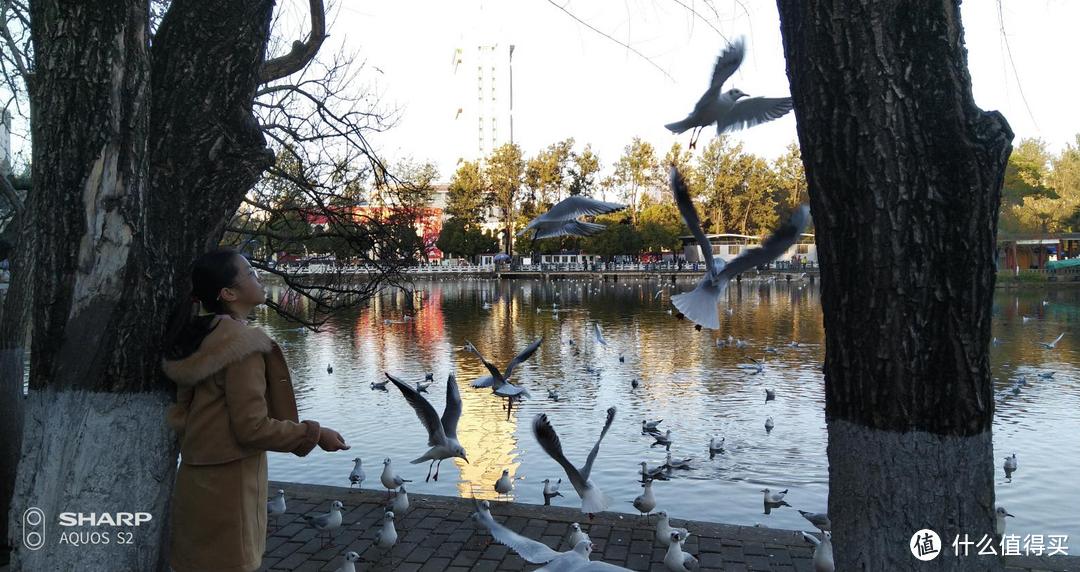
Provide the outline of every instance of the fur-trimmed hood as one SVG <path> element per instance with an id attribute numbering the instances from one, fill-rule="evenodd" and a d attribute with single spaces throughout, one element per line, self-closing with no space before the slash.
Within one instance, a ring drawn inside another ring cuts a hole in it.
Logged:
<path id="1" fill-rule="evenodd" d="M 194 353 L 178 360 L 162 360 L 162 368 L 166 376 L 181 386 L 192 386 L 253 352 L 267 353 L 272 351 L 275 342 L 260 328 L 243 324 L 226 315 L 217 320 L 217 325 L 202 341 Z"/>

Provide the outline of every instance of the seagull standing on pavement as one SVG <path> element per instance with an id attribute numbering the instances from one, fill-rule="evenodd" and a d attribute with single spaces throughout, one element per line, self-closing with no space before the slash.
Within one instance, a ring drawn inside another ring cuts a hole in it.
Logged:
<path id="1" fill-rule="evenodd" d="M 398 538 L 394 522 L 395 514 L 391 511 L 384 512 L 384 522 L 377 539 L 377 544 L 381 549 L 386 550 L 393 547 L 396 543 Z"/>
<path id="2" fill-rule="evenodd" d="M 328 513 L 324 513 L 316 515 L 307 515 L 303 516 L 305 521 L 320 532 L 324 531 L 328 533 L 328 542 L 321 546 L 329 546 L 333 545 L 331 537 L 332 531 L 340 527 L 342 523 L 342 515 L 341 510 L 344 506 L 340 501 L 334 500 L 331 505 L 331 509 Z"/>
<path id="3" fill-rule="evenodd" d="M 408 511 L 409 505 L 409 500 L 405 485 L 401 485 L 399 488 L 391 506 L 391 511 L 397 514 L 403 515 Z"/>
<path id="4" fill-rule="evenodd" d="M 580 524 L 576 522 L 570 524 L 569 543 L 570 546 L 576 546 L 583 541 L 591 541 L 591 539 L 587 533 L 582 530 Z"/>
<path id="5" fill-rule="evenodd" d="M 647 517 L 656 508 L 656 499 L 652 490 L 652 481 L 650 480 L 645 482 L 641 485 L 644 489 L 643 493 L 635 498 L 632 504 L 642 515 Z"/>
<path id="6" fill-rule="evenodd" d="M 835 567 L 831 542 L 831 532 L 825 531 L 821 540 L 802 531 L 801 533 L 804 539 L 815 546 L 812 560 L 815 572 L 834 572 Z"/>
<path id="7" fill-rule="evenodd" d="M 697 138 L 703 128 L 715 124 L 718 134 L 750 127 L 781 117 L 793 109 L 791 97 L 773 98 L 751 97 L 736 87 L 721 93 L 722 86 L 740 66 L 745 54 L 744 40 L 740 37 L 722 51 L 715 64 L 709 86 L 690 113 L 685 119 L 664 126 L 674 133 L 679 134 L 689 129 L 694 129 L 689 147 L 694 150 Z"/>
<path id="8" fill-rule="evenodd" d="M 334 572 L 356 572 L 355 564 L 353 563 L 360 561 L 360 555 L 353 551 L 348 551 L 345 556 L 342 565 Z"/>
<path id="9" fill-rule="evenodd" d="M 284 490 L 278 489 L 275 497 L 271 500 L 267 502 L 267 509 L 268 515 L 274 516 L 275 526 L 280 515 L 286 513 L 286 506 Z"/>
<path id="10" fill-rule="evenodd" d="M 388 457 L 384 459 L 384 468 L 381 474 L 380 479 L 381 483 L 387 490 L 387 496 L 389 497 L 391 492 L 406 482 L 413 482 L 410 480 L 404 479 L 399 476 L 392 470 L 391 459 Z"/>
<path id="11" fill-rule="evenodd" d="M 350 490 L 354 485 L 360 488 L 363 481 L 366 477 L 365 473 L 362 467 L 362 461 L 360 457 L 353 458 L 354 463 L 354 467 L 351 472 L 349 477 L 350 483 Z"/>
<path id="12" fill-rule="evenodd" d="M 509 475 L 509 469 L 503 469 L 501 477 L 496 482 L 493 489 L 501 496 L 509 495 L 513 489 L 513 480 Z"/>
<path id="13" fill-rule="evenodd" d="M 430 448 L 425 454 L 410 462 L 414 464 L 431 461 L 426 482 L 432 477 L 431 471 L 437 462 L 440 467 L 443 459 L 458 457 L 468 463 L 465 450 L 457 439 L 456 430 L 462 411 L 462 403 L 453 372 L 448 376 L 446 388 L 446 402 L 441 420 L 430 402 L 402 381 L 386 373 L 387 378 L 400 390 L 407 402 L 413 409 L 428 433 L 427 443 Z M 433 479 L 437 481 L 439 472 L 437 467 Z"/>
<path id="14" fill-rule="evenodd" d="M 589 454 L 585 463 L 580 469 L 571 464 L 564 454 L 559 437 L 550 423 L 546 414 L 540 414 L 535 417 L 532 426 L 534 436 L 544 451 L 563 468 L 582 501 L 582 511 L 590 515 L 602 511 L 607 507 L 608 501 L 602 491 L 590 480 L 590 476 L 593 464 L 598 454 L 601 442 L 612 425 L 616 411 L 614 406 L 607 410 L 606 419 L 598 439 Z"/>
<path id="15" fill-rule="evenodd" d="M 807 205 L 801 205 L 795 209 L 790 220 L 782 225 L 758 247 L 748 249 L 727 264 L 722 260 L 713 258 L 711 243 L 703 231 L 686 183 L 676 167 L 672 166 L 670 172 L 670 183 L 679 211 L 699 246 L 705 262 L 705 273 L 694 290 L 670 297 L 672 302 L 686 318 L 701 326 L 713 329 L 719 329 L 718 301 L 731 279 L 742 272 L 773 261 L 795 244 L 811 218 Z"/>
<path id="16" fill-rule="evenodd" d="M 995 509 L 995 531 L 998 536 L 1004 536 L 1006 525 L 1005 517 L 1015 517 L 1011 514 L 1003 507 L 1000 506 Z"/>
<path id="17" fill-rule="evenodd" d="M 656 539 L 665 547 L 671 543 L 671 536 L 674 531 L 680 533 L 681 541 L 685 541 L 689 537 L 690 533 L 684 528 L 675 528 L 670 526 L 668 515 L 665 511 L 657 511 L 658 519 L 656 530 Z"/>
<path id="18" fill-rule="evenodd" d="M 687 572 L 698 569 L 699 564 L 697 559 L 690 554 L 682 551 L 682 544 L 684 540 L 679 530 L 671 533 L 667 551 L 665 555 L 664 562 L 667 569 L 672 572 Z"/>

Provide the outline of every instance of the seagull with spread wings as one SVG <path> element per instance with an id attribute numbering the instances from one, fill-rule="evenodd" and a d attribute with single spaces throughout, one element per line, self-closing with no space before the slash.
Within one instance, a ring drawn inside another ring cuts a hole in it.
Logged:
<path id="1" fill-rule="evenodd" d="M 478 388 L 491 387 L 496 395 L 513 399 L 530 395 L 526 387 L 511 384 L 509 380 L 515 368 L 531 357 L 539 347 L 545 337 L 542 336 L 511 360 L 502 372 L 494 365 L 485 359 L 471 342 L 466 341 L 466 349 L 476 355 L 487 369 L 491 375 L 480 378 L 472 382 L 472 387 Z"/>
<path id="2" fill-rule="evenodd" d="M 535 572 L 580 572 L 629 570 L 622 567 L 589 559 L 589 553 L 594 549 L 590 540 L 582 540 L 571 550 L 564 552 L 557 551 L 543 543 L 526 537 L 511 530 L 494 520 L 490 512 L 490 502 L 486 501 L 475 501 L 477 511 L 472 515 L 473 519 L 488 529 L 495 541 L 508 547 L 526 561 L 533 564 L 547 564 Z"/>
<path id="3" fill-rule="evenodd" d="M 747 249 L 729 263 L 713 258 L 712 246 L 704 232 L 684 179 L 673 164 L 670 170 L 670 183 L 678 209 L 700 248 L 705 264 L 705 273 L 694 290 L 672 296 L 671 301 L 686 318 L 701 326 L 713 329 L 719 329 L 718 301 L 731 279 L 742 272 L 773 261 L 794 245 L 808 224 L 810 217 L 809 208 L 804 204 L 796 208 L 789 221 L 782 225 L 758 247 Z"/>
<path id="4" fill-rule="evenodd" d="M 762 97 L 750 97 L 738 88 L 734 88 L 721 92 L 722 86 L 741 65 L 745 54 L 744 40 L 740 37 L 722 51 L 715 64 L 709 86 L 688 116 L 683 120 L 665 125 L 672 133 L 679 134 L 689 129 L 694 129 L 689 147 L 693 149 L 702 129 L 715 123 L 718 134 L 750 127 L 779 118 L 793 109 L 791 97 L 772 98 Z"/>
<path id="5" fill-rule="evenodd" d="M 462 401 L 456 383 L 456 379 L 453 373 L 448 376 L 446 390 L 446 403 L 441 419 L 432 405 L 412 387 L 386 372 L 387 378 L 397 387 L 415 412 L 428 433 L 428 446 L 431 447 L 425 454 L 410 462 L 414 464 L 431 461 L 426 482 L 432 478 L 431 469 L 439 462 L 435 469 L 434 480 L 437 481 L 442 460 L 455 457 L 461 458 L 468 463 L 465 450 L 459 442 L 456 433 L 457 426 L 462 413 Z"/>
<path id="6" fill-rule="evenodd" d="M 589 479 L 591 471 L 602 441 L 612 424 L 616 411 L 614 406 L 607 410 L 606 420 L 600 435 L 588 456 L 585 465 L 579 469 L 572 464 L 564 455 L 559 437 L 550 423 L 546 414 L 540 414 L 535 417 L 532 426 L 533 434 L 544 451 L 562 467 L 582 501 L 582 511 L 590 515 L 605 510 L 609 501 L 599 488 Z"/>
<path id="7" fill-rule="evenodd" d="M 606 227 L 601 224 L 579 221 L 580 217 L 611 213 L 624 209 L 626 205 L 616 203 L 600 201 L 579 195 L 573 195 L 555 204 L 546 212 L 532 219 L 526 227 L 516 234 L 519 236 L 531 230 L 534 231 L 533 242 L 540 239 L 567 235 L 585 237 L 592 236 L 603 231 Z"/>

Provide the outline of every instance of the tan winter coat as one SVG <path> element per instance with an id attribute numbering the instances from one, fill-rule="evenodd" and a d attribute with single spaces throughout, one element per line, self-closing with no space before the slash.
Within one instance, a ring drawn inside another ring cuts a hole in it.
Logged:
<path id="1" fill-rule="evenodd" d="M 219 316 L 214 327 L 191 356 L 161 363 L 164 373 L 177 384 L 177 403 L 169 407 L 165 419 L 177 433 L 181 446 L 181 462 L 173 492 L 170 566 L 178 572 L 208 571 L 223 572 L 247 572 L 259 569 L 265 547 L 267 486 L 266 451 L 288 452 L 304 457 L 317 445 L 320 425 L 312 420 L 299 421 L 290 373 L 280 347 L 260 328 L 246 325 L 227 316 Z"/>

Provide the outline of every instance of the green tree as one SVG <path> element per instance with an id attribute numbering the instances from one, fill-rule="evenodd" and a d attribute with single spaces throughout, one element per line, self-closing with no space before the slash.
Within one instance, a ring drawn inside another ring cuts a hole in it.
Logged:
<path id="1" fill-rule="evenodd" d="M 809 200 L 805 172 L 800 150 L 797 142 L 792 142 L 786 148 L 786 152 L 773 162 L 773 168 L 782 199 L 779 204 L 786 209 L 792 209 L 801 204 L 806 204 Z"/>
<path id="2" fill-rule="evenodd" d="M 634 137 L 631 143 L 624 148 L 624 153 L 615 164 L 612 181 L 620 191 L 623 198 L 628 204 L 631 221 L 636 222 L 641 194 L 650 191 L 658 191 L 664 184 L 666 170 L 662 170 L 657 160 L 654 146 L 638 137 Z"/>
<path id="3" fill-rule="evenodd" d="M 1080 133 L 1074 137 L 1074 144 L 1067 144 L 1061 154 L 1053 160 L 1051 173 L 1048 181 L 1050 186 L 1063 202 L 1063 213 L 1062 230 L 1073 232 L 1080 230 Z"/>
<path id="4" fill-rule="evenodd" d="M 682 219 L 673 200 L 656 203 L 647 198 L 643 203 L 637 226 L 641 237 L 643 250 L 649 252 L 671 252 L 679 250 L 681 243 L 680 236 L 688 235 L 689 231 Z"/>
<path id="5" fill-rule="evenodd" d="M 393 170 L 395 180 L 391 180 L 387 188 L 390 194 L 390 201 L 401 207 L 409 209 L 417 209 L 425 207 L 430 204 L 434 190 L 433 183 L 439 176 L 438 170 L 432 162 L 418 162 L 410 157 L 399 160 Z"/>
<path id="6" fill-rule="evenodd" d="M 728 136 L 722 135 L 710 140 L 698 158 L 697 166 L 688 182 L 692 196 L 698 196 L 702 204 L 703 225 L 712 233 L 734 232 L 738 227 L 737 202 L 736 195 L 743 186 L 745 177 L 751 166 L 751 157 L 743 153 L 741 143 L 730 145 Z"/>
<path id="7" fill-rule="evenodd" d="M 523 180 L 525 165 L 520 147 L 512 143 L 507 143 L 497 148 L 487 160 L 485 174 L 491 190 L 495 205 L 499 208 L 501 220 L 503 224 L 505 242 L 503 246 L 507 254 L 512 253 L 513 243 L 514 223 L 517 213 L 517 204 Z"/>
<path id="8" fill-rule="evenodd" d="M 660 168 L 660 177 L 666 176 L 670 166 L 674 164 L 687 180 L 694 178 L 694 167 L 692 163 L 693 156 L 689 149 L 683 149 L 681 144 L 676 140 L 668 151 Z M 666 188 L 661 192 L 662 202 L 668 200 L 673 202 L 674 199 Z"/>
<path id="9" fill-rule="evenodd" d="M 573 166 L 569 167 L 568 172 L 570 178 L 569 189 L 569 195 L 580 195 L 591 197 L 594 180 L 594 176 L 600 171 L 600 158 L 592 151 L 591 146 L 587 144 L 581 153 L 574 153 L 572 157 Z"/>
<path id="10" fill-rule="evenodd" d="M 733 205 L 732 222 L 738 233 L 751 235 L 764 235 L 772 231 L 778 222 L 777 199 L 781 193 L 774 173 L 764 159 L 751 154 L 743 154 L 738 162 L 740 169 L 738 173 L 741 178 L 733 196 Z"/>
<path id="11" fill-rule="evenodd" d="M 1027 138 L 1020 141 L 1015 147 L 1008 160 L 1002 194 L 999 224 L 1001 230 L 1007 233 L 1015 233 L 1045 231 L 1051 221 L 1052 202 L 1038 199 L 1055 199 L 1053 191 L 1047 186 L 1047 177 L 1051 158 L 1045 142 L 1037 138 Z"/>
<path id="12" fill-rule="evenodd" d="M 478 162 L 464 161 L 460 165 L 452 177 L 448 187 L 448 193 L 445 211 L 450 217 L 459 219 L 468 225 L 480 223 L 491 199 L 486 179 Z"/>
<path id="13" fill-rule="evenodd" d="M 597 222 L 607 225 L 605 230 L 591 237 L 584 239 L 583 247 L 586 252 L 607 257 L 618 255 L 639 255 L 643 250 L 644 245 L 642 237 L 638 231 L 622 213 L 597 217 Z"/>
<path id="14" fill-rule="evenodd" d="M 544 210 L 563 198 L 566 182 L 568 165 L 572 159 L 573 138 L 569 138 L 550 145 L 527 162 L 524 178 L 525 186 L 530 189 L 532 198 L 538 212 Z"/>

